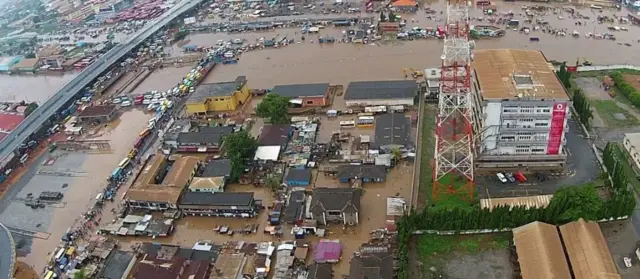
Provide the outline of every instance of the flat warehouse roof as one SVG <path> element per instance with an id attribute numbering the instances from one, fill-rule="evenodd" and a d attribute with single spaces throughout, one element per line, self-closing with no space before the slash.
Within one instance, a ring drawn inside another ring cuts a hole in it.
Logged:
<path id="1" fill-rule="evenodd" d="M 377 145 L 382 146 L 394 145 L 405 146 L 410 145 L 411 141 L 410 142 L 411 124 L 409 118 L 405 117 L 405 115 L 400 113 L 388 113 L 377 117 L 375 129 L 375 139 L 374 141 Z"/>
<path id="2" fill-rule="evenodd" d="M 482 96 L 485 100 L 492 99 L 543 99 L 568 100 L 569 98 L 563 86 L 555 74 L 553 66 L 546 59 L 542 52 L 533 50 L 499 49 L 493 49 L 491 50 L 478 50 L 474 51 L 474 59 L 472 65 L 475 73 L 475 77 L 478 81 Z"/>
<path id="3" fill-rule="evenodd" d="M 254 199 L 254 193 L 250 192 L 218 192 L 214 193 L 208 192 L 185 192 L 182 198 L 181 205 L 192 205 L 215 206 L 251 206 Z"/>
<path id="4" fill-rule="evenodd" d="M 416 82 L 412 80 L 393 80 L 391 81 L 362 81 L 349 83 L 348 87 L 345 93 L 344 100 L 350 100 L 375 99 L 415 98 L 414 97 L 417 93 L 418 86 Z"/>
<path id="5" fill-rule="evenodd" d="M 313 97 L 324 96 L 327 94 L 329 87 L 329 83 L 314 83 L 312 84 L 301 84 L 281 85 L 277 85 L 272 89 L 272 93 L 276 94 L 283 97 L 293 98 L 304 97 Z"/>

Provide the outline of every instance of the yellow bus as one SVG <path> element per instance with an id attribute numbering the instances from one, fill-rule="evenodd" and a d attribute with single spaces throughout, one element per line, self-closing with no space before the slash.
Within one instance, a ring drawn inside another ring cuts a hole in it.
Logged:
<path id="1" fill-rule="evenodd" d="M 372 116 L 360 116 L 359 118 L 358 116 L 357 125 L 358 127 L 363 128 L 373 127 L 375 120 L 376 119 Z"/>

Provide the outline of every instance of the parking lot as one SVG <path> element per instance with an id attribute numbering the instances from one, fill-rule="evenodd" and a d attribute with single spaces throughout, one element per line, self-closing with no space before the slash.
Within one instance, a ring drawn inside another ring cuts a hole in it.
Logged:
<path id="1" fill-rule="evenodd" d="M 567 167 L 564 172 L 550 173 L 540 173 L 541 179 L 536 178 L 536 174 L 523 172 L 527 178 L 527 182 L 502 183 L 495 174 L 490 175 L 476 176 L 476 186 L 478 194 L 482 198 L 492 198 L 522 196 L 553 194 L 556 190 L 565 186 L 580 185 L 593 181 L 600 176 L 601 171 L 594 153 L 587 139 L 585 139 L 577 123 L 573 120 L 569 120 L 569 130 L 566 135 L 567 139 L 567 146 L 568 152 Z"/>

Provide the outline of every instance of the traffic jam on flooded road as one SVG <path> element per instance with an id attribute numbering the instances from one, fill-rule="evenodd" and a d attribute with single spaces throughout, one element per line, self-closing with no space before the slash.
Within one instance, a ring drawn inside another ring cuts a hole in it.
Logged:
<path id="1" fill-rule="evenodd" d="M 597 265 L 617 278 L 639 278 L 640 256 L 633 256 L 640 228 L 629 215 L 617 215 L 632 202 L 621 197 L 623 191 L 607 192 L 598 160 L 614 144 L 630 151 L 640 114 L 627 88 L 634 87 L 635 68 L 619 68 L 640 58 L 637 48 L 640 21 L 633 7 L 595 1 L 578 5 L 483 0 L 469 5 L 439 1 L 402 0 L 381 2 L 318 1 L 302 4 L 277 1 L 239 2 L 202 1 L 128 52 L 63 106 L 0 165 L 0 221 L 15 245 L 15 279 L 31 272 L 41 278 L 155 278 L 263 278 L 302 279 L 323 278 L 525 278 L 528 252 L 517 244 L 541 239 L 518 240 L 529 229 L 534 236 L 551 226 L 560 248 L 569 256 L 558 261 L 575 271 L 580 268 L 567 247 L 572 245 L 562 227 L 572 225 L 576 235 L 596 234 L 604 258 Z M 110 51 L 116 51 L 184 1 L 139 0 L 84 7 L 68 13 L 63 6 L 51 8 L 66 16 L 55 19 L 54 31 L 34 26 L 35 34 L 12 29 L 3 39 L 13 43 L 0 47 L 0 93 L 0 142 L 20 130 L 20 123 L 64 87 Z M 552 208 L 553 196 L 569 185 L 597 185 L 604 203 L 616 198 L 620 207 L 598 211 L 597 218 L 615 220 L 599 226 L 583 212 L 559 222 L 521 224 L 515 221 L 497 228 L 461 218 L 435 228 L 444 212 L 489 214 L 507 209 Z M 575 94 L 590 95 L 593 126 L 575 106 Z M 6 20 L 22 27 L 34 20 L 12 16 Z M 31 0 L 16 0 L 37 10 Z M 620 71 L 620 80 L 613 72 L 602 73 L 600 69 Z"/>

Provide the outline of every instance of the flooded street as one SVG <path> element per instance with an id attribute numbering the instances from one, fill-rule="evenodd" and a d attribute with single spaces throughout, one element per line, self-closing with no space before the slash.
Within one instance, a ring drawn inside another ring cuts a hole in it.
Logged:
<path id="1" fill-rule="evenodd" d="M 105 154 L 86 154 L 58 151 L 45 154 L 43 160 L 50 162 L 31 166 L 38 171 L 31 175 L 25 175 L 19 183 L 24 184 L 23 188 L 0 215 L 3 224 L 16 228 L 40 232 L 39 237 L 35 237 L 29 251 L 24 251 L 23 254 L 30 253 L 22 260 L 31 265 L 35 265 L 36 270 L 40 272 L 46 263 L 46 257 L 59 243 L 61 237 L 67 230 L 79 221 L 80 215 L 86 212 L 94 202 L 94 198 L 107 184 L 106 179 L 121 160 L 126 156 L 138 134 L 130 131 L 139 131 L 146 127 L 149 116 L 138 110 L 124 112 L 122 116 L 127 121 L 116 121 L 100 129 L 91 140 L 108 140 L 112 152 Z M 37 196 L 41 191 L 59 191 L 65 194 L 61 203 L 45 208 L 32 210 L 18 200 L 30 193 Z M 60 177 L 49 174 L 40 174 L 44 170 L 51 172 L 62 172 L 71 173 L 71 177 Z"/>
<path id="2" fill-rule="evenodd" d="M 417 68 L 438 67 L 441 63 L 439 57 L 442 52 L 442 41 L 434 39 L 380 43 L 373 45 L 338 44 L 320 45 L 314 42 L 318 36 L 328 36 L 341 37 L 343 29 L 327 27 L 317 35 L 307 36 L 305 42 L 277 49 L 266 49 L 243 54 L 238 65 L 225 65 L 216 69 L 208 81 L 226 81 L 234 79 L 238 75 L 247 75 L 251 87 L 262 88 L 284 83 L 328 82 L 344 85 L 347 81 L 401 78 L 401 68 Z M 640 27 L 622 23 L 599 24 L 594 20 L 598 15 L 614 17 L 627 16 L 627 11 L 605 10 L 601 13 L 587 8 L 576 10 L 592 19 L 579 21 L 587 23 L 578 27 L 567 12 L 555 15 L 550 12 L 542 18 L 549 22 L 549 27 L 556 29 L 565 29 L 569 34 L 563 38 L 539 31 L 532 31 L 530 35 L 511 30 L 502 38 L 480 39 L 476 41 L 476 49 L 512 48 L 542 50 L 549 60 L 567 61 L 571 64 L 578 60 L 591 60 L 595 65 L 618 64 L 632 64 L 640 58 L 637 41 L 640 37 Z M 73 75 L 58 76 L 0 76 L 0 100 L 44 100 L 71 79 Z M 229 34 L 193 34 L 187 37 L 188 43 L 203 46 L 212 46 L 220 39 L 245 38 L 249 44 L 262 37 L 271 38 L 277 35 L 300 40 L 301 36 L 299 28 L 273 30 L 268 32 Z M 414 14 L 403 14 L 409 27 L 436 27 L 442 24 L 444 16 L 438 12 L 444 10 L 443 0 L 428 4 L 439 13 L 430 16 L 423 11 Z M 163 69 L 153 75 L 135 91 L 166 90 L 179 81 L 178 70 Z M 515 13 L 514 19 L 524 20 L 524 12 L 519 4 L 498 2 L 498 13 L 511 11 Z M 611 33 L 616 35 L 617 41 L 585 38 L 584 34 L 589 33 Z M 477 20 L 484 15 L 479 8 L 471 8 L 472 25 L 493 25 L 489 22 Z M 610 31 L 606 28 L 615 25 L 627 27 L 629 31 Z M 529 36 L 539 37 L 541 42 L 529 42 Z M 574 30 L 582 35 L 578 38 L 569 36 Z M 322 15 L 304 15 L 297 18 L 314 18 Z M 377 16 L 377 14 L 363 14 L 363 16 Z M 176 46 L 172 52 L 177 52 L 180 48 Z M 520 27 L 533 25 L 521 23 Z M 623 43 L 632 44 L 627 47 Z"/>
<path id="3" fill-rule="evenodd" d="M 19 102 L 21 101 L 43 103 L 78 74 L 75 72 L 71 72 L 64 75 L 53 74 L 47 75 L 34 75 L 30 74 L 16 75 L 0 75 L 0 102 Z"/>
<path id="4" fill-rule="evenodd" d="M 219 65 L 204 79 L 203 83 L 230 81 L 241 75 L 247 76 L 249 88 L 271 88 L 276 85 L 284 84 L 329 82 L 333 85 L 347 85 L 350 81 L 405 79 L 404 68 L 421 69 L 440 66 L 443 41 L 435 39 L 411 41 L 377 42 L 368 45 L 339 43 L 320 45 L 316 41 L 319 36 L 342 37 L 343 29 L 327 27 L 317 35 L 306 36 L 304 42 L 299 28 L 279 29 L 267 32 L 232 34 L 190 34 L 187 39 L 189 44 L 210 46 L 221 40 L 241 38 L 252 44 L 261 38 L 286 37 L 303 42 L 276 49 L 256 50 L 243 54 L 237 65 Z M 112 152 L 105 154 L 86 154 L 57 151 L 44 155 L 14 187 L 19 188 L 15 197 L 8 198 L 6 207 L 1 208 L 0 221 L 9 227 L 38 232 L 31 245 L 21 252 L 24 261 L 40 272 L 46 261 L 45 256 L 55 248 L 64 232 L 78 222 L 81 214 L 87 211 L 94 198 L 107 184 L 106 179 L 126 155 L 151 116 L 135 109 L 122 112 L 121 118 L 92 133 L 91 140 L 108 140 Z M 591 60 L 595 65 L 635 63 L 640 57 L 637 41 L 640 37 L 640 27 L 625 24 L 629 31 L 608 31 L 607 27 L 620 23 L 599 24 L 593 20 L 599 15 L 614 16 L 614 12 L 606 10 L 601 13 L 582 8 L 581 13 L 592 18 L 578 27 L 568 14 L 550 15 L 544 17 L 552 28 L 580 32 L 580 37 L 560 37 L 534 30 L 530 35 L 511 30 L 502 38 L 476 40 L 476 49 L 514 48 L 540 50 L 551 60 L 568 61 L 571 65 L 577 60 Z M 345 230 L 340 226 L 330 226 L 328 239 L 340 239 L 344 246 L 342 261 L 334 267 L 336 278 L 348 274 L 350 256 L 367 238 L 369 231 L 385 226 L 386 198 L 396 196 L 409 199 L 412 191 L 413 164 L 402 162 L 390 171 L 385 183 L 364 183 L 361 207 L 360 225 Z M 118 237 L 125 249 L 134 243 L 148 241 L 192 246 L 197 240 L 212 240 L 219 244 L 226 241 L 276 241 L 276 237 L 261 233 L 267 222 L 266 209 L 255 219 L 188 217 L 177 222 L 175 235 L 165 238 L 133 237 Z M 62 76 L 14 76 L 0 75 L 0 101 L 32 101 L 43 102 L 75 76 L 69 74 Z M 154 90 L 166 90 L 174 87 L 191 68 L 169 66 L 156 70 L 131 93 L 138 94 Z M 43 191 L 61 191 L 65 196 L 61 203 L 42 209 L 30 209 L 22 200 L 30 194 L 37 195 Z M 409 27 L 435 27 L 442 24 L 443 15 L 438 12 L 430 19 L 423 10 L 414 15 L 404 15 Z M 352 119 L 346 116 L 330 119 L 322 115 L 317 141 L 328 142 L 334 130 L 339 130 L 339 121 Z M 269 189 L 243 185 L 227 185 L 227 191 L 234 192 L 250 191 L 267 206 L 275 200 Z M 216 226 L 229 225 L 235 229 L 257 223 L 261 224 L 257 233 L 248 235 L 238 234 L 232 236 L 216 234 L 213 230 Z M 314 169 L 311 187 L 350 187 Z M 116 202 L 105 205 L 100 225 L 109 224 L 114 217 L 110 210 L 117 207 L 128 184 L 118 191 Z M 520 4 L 498 3 L 499 12 L 514 11 L 516 19 L 524 20 Z M 583 37 L 588 32 L 597 33 L 615 32 L 618 41 L 592 39 Z M 351 136 L 368 135 L 373 137 L 373 129 L 351 129 Z M 334 96 L 333 109 L 345 109 L 343 96 Z M 118 81 L 107 94 L 115 93 L 127 81 Z M 71 174 L 66 176 L 42 175 L 41 170 Z M 252 129 L 254 136 L 262 126 L 262 120 L 258 119 Z M 432 9 L 443 11 L 442 1 L 431 4 Z M 283 239 L 294 239 L 287 225 Z M 482 11 L 474 8 L 471 17 L 482 17 Z M 540 37 L 540 42 L 529 42 L 530 37 Z M 473 24 L 492 25 L 475 19 Z M 616 16 L 626 16 L 626 11 L 618 11 Z M 254 98 L 250 107 L 255 106 L 260 98 Z M 173 52 L 180 52 L 180 48 L 175 46 Z"/>

